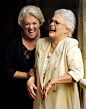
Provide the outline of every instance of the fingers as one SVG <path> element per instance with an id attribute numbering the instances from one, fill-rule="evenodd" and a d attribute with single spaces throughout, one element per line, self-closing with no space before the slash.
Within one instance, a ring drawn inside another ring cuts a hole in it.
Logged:
<path id="1" fill-rule="evenodd" d="M 30 83 L 32 84 L 28 84 L 27 87 L 28 93 L 30 98 L 35 100 L 36 99 L 36 95 L 33 89 L 38 90 L 38 88 L 36 87 L 34 83 Z"/>
<path id="2" fill-rule="evenodd" d="M 45 100 L 47 96 L 47 90 L 45 88 L 42 93 L 42 100 Z"/>
<path id="3" fill-rule="evenodd" d="M 39 90 L 38 89 L 35 85 L 35 83 L 33 87 L 35 90 Z"/>
<path id="4" fill-rule="evenodd" d="M 51 90 L 48 90 L 47 94 L 49 94 L 49 91 Z"/>
<path id="5" fill-rule="evenodd" d="M 33 88 L 31 91 L 30 96 L 35 100 L 36 99 L 36 95 L 33 89 L 38 90 L 38 89 L 35 85 L 34 83 Z"/>
<path id="6" fill-rule="evenodd" d="M 30 90 L 28 87 L 28 93 L 30 98 L 35 100 L 36 98 L 36 93 L 35 95 L 34 90 Z"/>
<path id="7" fill-rule="evenodd" d="M 49 95 L 50 89 L 53 87 L 49 84 L 51 83 L 47 83 L 43 90 L 42 95 L 42 100 L 45 100 L 47 96 L 48 93 Z"/>
<path id="8" fill-rule="evenodd" d="M 35 100 L 36 98 L 36 93 L 35 95 L 34 91 L 33 91 L 29 93 L 29 96 L 30 98 Z"/>

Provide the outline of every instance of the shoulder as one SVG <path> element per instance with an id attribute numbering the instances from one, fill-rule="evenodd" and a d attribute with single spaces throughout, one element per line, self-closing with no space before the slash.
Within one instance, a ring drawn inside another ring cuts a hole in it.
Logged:
<path id="1" fill-rule="evenodd" d="M 21 43 L 22 40 L 20 39 L 22 38 L 16 35 L 13 35 L 9 36 L 9 37 L 5 45 L 4 49 L 12 49 L 10 48 L 15 49 L 19 46 L 20 48 L 22 41 Z"/>
<path id="2" fill-rule="evenodd" d="M 40 45 L 48 43 L 52 40 L 51 39 L 50 37 L 45 37 L 47 38 L 40 38 L 37 42 L 37 44 L 42 44 Z"/>
<path id="3" fill-rule="evenodd" d="M 15 42 L 16 41 L 20 41 L 21 40 L 21 36 L 13 35 L 11 35 L 8 39 L 8 41 L 12 41 Z"/>
<path id="4" fill-rule="evenodd" d="M 7 43 L 9 45 L 19 45 L 22 41 L 21 36 L 13 35 L 12 35 L 8 38 Z"/>
<path id="5" fill-rule="evenodd" d="M 76 39 L 67 37 L 64 42 L 66 43 L 64 43 L 67 51 L 69 52 L 71 50 L 75 51 L 79 50 L 78 44 L 78 40 Z"/>
<path id="6" fill-rule="evenodd" d="M 36 46 L 37 50 L 38 48 L 42 48 L 43 47 L 44 48 L 50 43 L 51 39 L 50 37 L 45 37 L 47 38 L 40 38 L 37 42 Z"/>
<path id="7" fill-rule="evenodd" d="M 78 47 L 78 40 L 73 38 L 67 37 L 64 42 L 67 46 L 72 46 L 77 45 Z"/>

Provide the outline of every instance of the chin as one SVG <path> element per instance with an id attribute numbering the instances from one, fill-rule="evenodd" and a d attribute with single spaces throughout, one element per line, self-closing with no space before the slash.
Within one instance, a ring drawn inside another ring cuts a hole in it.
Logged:
<path id="1" fill-rule="evenodd" d="M 49 34 L 49 38 L 50 36 L 51 38 L 55 36 L 51 34 Z"/>
<path id="2" fill-rule="evenodd" d="M 33 40 L 37 38 L 36 36 L 30 36 L 29 38 Z"/>

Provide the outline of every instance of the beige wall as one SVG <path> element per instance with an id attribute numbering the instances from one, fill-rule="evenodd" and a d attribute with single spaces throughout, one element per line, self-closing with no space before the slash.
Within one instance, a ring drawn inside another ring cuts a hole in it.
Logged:
<path id="1" fill-rule="evenodd" d="M 84 66 L 84 78 L 86 78 L 86 0 L 79 0 L 79 9 L 78 20 L 79 18 L 78 23 L 78 33 L 79 45 L 81 49 L 82 53 L 83 60 Z M 81 109 L 86 109 L 86 90 L 80 89 L 80 95 L 81 105 Z"/>

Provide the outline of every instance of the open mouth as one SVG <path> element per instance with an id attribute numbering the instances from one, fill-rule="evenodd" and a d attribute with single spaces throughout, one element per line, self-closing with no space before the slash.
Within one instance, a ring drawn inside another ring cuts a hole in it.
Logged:
<path id="1" fill-rule="evenodd" d="M 33 36 L 35 34 L 35 30 L 28 30 L 28 34 L 31 36 Z"/>
<path id="2" fill-rule="evenodd" d="M 31 30 L 30 32 L 30 30 L 27 32 L 32 33 L 36 30 Z"/>
<path id="3" fill-rule="evenodd" d="M 53 29 L 50 29 L 50 31 L 55 32 L 57 30 Z"/>

